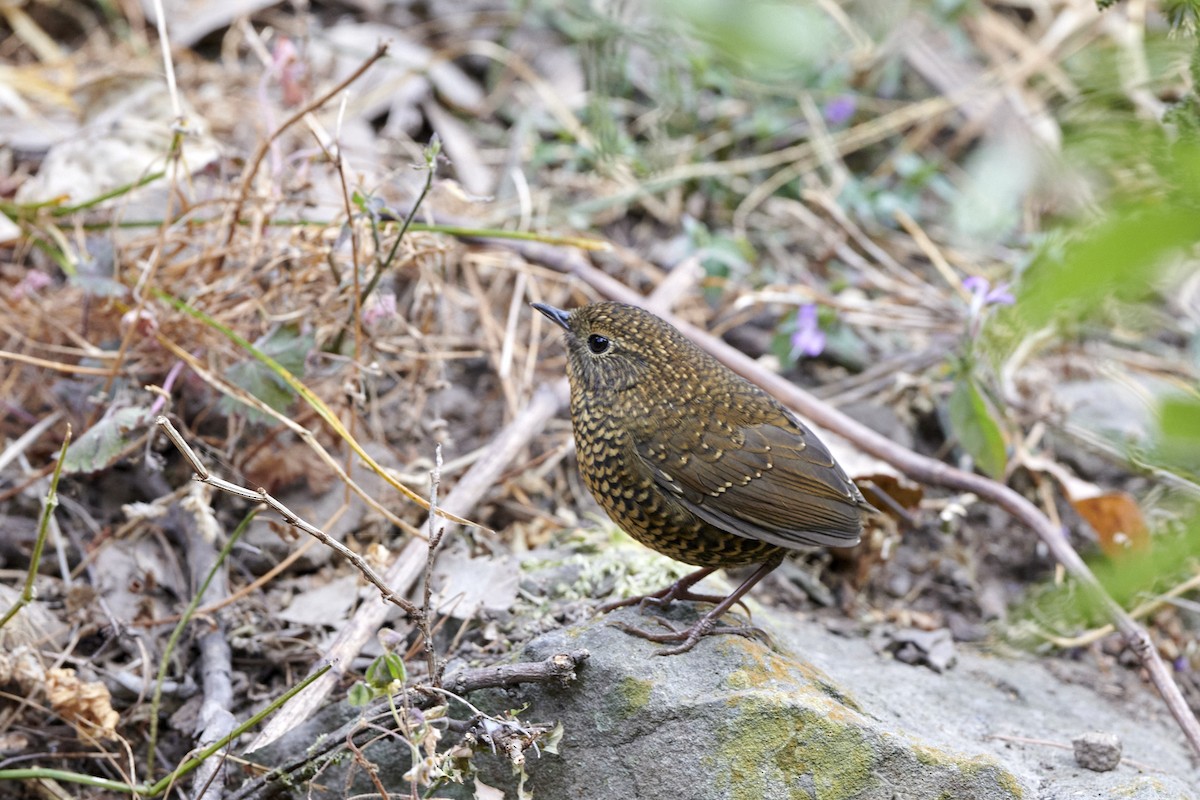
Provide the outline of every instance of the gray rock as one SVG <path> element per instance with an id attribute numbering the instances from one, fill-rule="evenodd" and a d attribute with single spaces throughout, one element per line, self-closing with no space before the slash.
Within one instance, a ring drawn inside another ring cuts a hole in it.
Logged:
<path id="1" fill-rule="evenodd" d="M 857 798 L 864 800 L 941 797 L 1005 800 L 1022 797 L 1020 782 L 991 754 L 957 752 L 874 716 L 852 699 L 850 691 L 804 660 L 739 636 L 708 637 L 688 654 L 664 658 L 653 655 L 657 647 L 596 620 L 583 625 L 541 636 L 526 647 L 522 659 L 541 659 L 565 649 L 584 647 L 593 655 L 574 686 L 563 689 L 526 688 L 503 697 L 502 707 L 531 703 L 523 718 L 560 721 L 566 730 L 558 754 L 528 761 L 528 788 L 536 797 L 556 800 L 622 798 L 730 799 Z M 485 774 L 484 783 L 501 786 L 514 797 L 512 779 L 501 769 Z M 611 615 L 635 625 L 648 622 L 632 609 Z"/>
<path id="2" fill-rule="evenodd" d="M 1087 685 L 1065 683 L 1033 659 L 988 657 L 964 648 L 955 667 L 942 674 L 901 664 L 863 639 L 834 636 L 815 623 L 782 619 L 756 610 L 757 624 L 767 624 L 778 643 L 775 651 L 757 641 L 731 636 L 705 638 L 691 653 L 664 658 L 654 655 L 656 646 L 606 625 L 604 618 L 541 636 L 527 645 L 521 659 L 532 660 L 583 647 L 593 655 L 572 687 L 525 687 L 490 699 L 492 709 L 526 707 L 521 719 L 562 722 L 565 732 L 557 755 L 528 756 L 526 788 L 539 800 L 665 798 L 679 800 L 803 798 L 877 800 L 953 797 L 957 800 L 1103 798 L 1194 800 L 1195 773 L 1180 732 L 1157 716 L 1157 702 L 1148 691 L 1122 708 Z M 1081 730 L 1114 730 L 1127 743 L 1128 755 L 1157 771 L 1146 775 L 1126 762 L 1110 773 L 1082 769 L 1073 760 L 1070 742 Z M 506 766 L 480 757 L 483 782 L 516 797 L 515 784 Z M 636 625 L 650 625 L 656 613 L 626 609 L 609 616 Z M 669 614 L 685 623 L 687 608 Z"/>
<path id="3" fill-rule="evenodd" d="M 735 636 L 707 637 L 686 655 L 656 657 L 657 646 L 607 625 L 613 619 L 647 627 L 664 612 L 624 609 L 534 638 L 514 660 L 539 661 L 558 653 L 587 649 L 592 654 L 571 685 L 542 684 L 472 693 L 470 702 L 495 715 L 516 709 L 521 725 L 563 725 L 557 753 L 526 751 L 526 789 L 537 800 L 925 800 L 929 798 L 961 800 L 1200 800 L 1194 789 L 1197 773 L 1183 739 L 1149 689 L 1135 687 L 1122 702 L 1101 691 L 1095 675 L 1061 660 L 988 656 L 969 646 L 957 647 L 957 663 L 942 673 L 903 664 L 888 654 L 886 637 L 837 636 L 818 623 L 755 609 L 755 623 L 769 630 L 777 646 Z M 358 715 L 340 702 L 258 758 L 267 766 L 305 758 L 316 740 L 343 741 L 341 723 Z M 362 752 L 390 792 L 408 793 L 409 749 L 390 736 L 375 736 Z M 1076 764 L 1071 743 L 1080 733 L 1106 730 L 1123 741 L 1126 758 L 1109 772 L 1096 772 Z M 483 786 L 501 788 L 508 799 L 519 797 L 509 760 L 480 745 L 472 757 Z M 340 765 L 324 764 L 317 782 L 352 793 L 373 791 L 373 785 L 344 753 Z M 463 799 L 499 796 L 468 783 L 439 788 L 431 796 Z M 695 608 L 685 604 L 661 616 L 679 625 L 695 619 Z M 455 703 L 451 715 L 464 720 L 464 707 Z"/>
<path id="4" fill-rule="evenodd" d="M 1122 748 L 1120 739 L 1114 734 L 1101 732 L 1089 732 L 1075 738 L 1073 742 L 1075 760 L 1082 767 L 1099 772 L 1111 771 L 1117 767 L 1121 759 Z"/>

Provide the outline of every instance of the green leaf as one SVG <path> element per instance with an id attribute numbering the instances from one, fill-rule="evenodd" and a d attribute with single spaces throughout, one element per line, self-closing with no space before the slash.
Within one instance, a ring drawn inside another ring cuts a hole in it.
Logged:
<path id="1" fill-rule="evenodd" d="M 249 358 L 233 365 L 226 371 L 226 377 L 230 382 L 246 391 L 280 413 L 285 413 L 295 398 L 295 393 L 282 377 L 276 373 L 272 366 L 254 358 Z M 271 358 L 290 373 L 298 377 L 303 375 L 306 358 L 315 346 L 315 337 L 311 334 L 301 334 L 295 326 L 282 326 L 254 344 L 262 353 Z M 261 415 L 230 398 L 225 398 L 222 403 L 223 411 L 230 412 L 236 408 L 239 412 L 248 413 L 251 419 L 260 419 Z"/>
<path id="2" fill-rule="evenodd" d="M 753 72 L 768 75 L 801 70 L 815 72 L 827 67 L 836 52 L 850 45 L 845 34 L 814 4 L 779 2 L 775 0 L 753 0 L 749 2 L 731 3 L 724 0 L 668 0 L 662 4 L 668 24 L 686 25 L 717 52 L 735 64 L 749 67 Z"/>
<path id="3" fill-rule="evenodd" d="M 366 684 L 361 681 L 357 681 L 352 686 L 348 694 L 348 700 L 350 707 L 359 708 L 366 706 L 372 699 L 373 694 Z"/>
<path id="4" fill-rule="evenodd" d="M 372 688 L 377 690 L 382 689 L 387 686 L 391 679 L 387 674 L 385 660 L 385 656 L 379 656 L 373 660 L 367 669 L 364 678 L 367 684 Z"/>
<path id="5" fill-rule="evenodd" d="M 1159 416 L 1164 437 L 1182 440 L 1190 448 L 1200 448 L 1200 401 L 1195 398 L 1170 397 L 1164 399 L 1160 407 Z"/>
<path id="6" fill-rule="evenodd" d="M 399 654 L 393 653 L 388 653 L 384 658 L 390 675 L 393 680 L 402 683 L 406 681 L 406 669 L 402 658 Z"/>
<path id="7" fill-rule="evenodd" d="M 1163 400 L 1159 408 L 1159 429 L 1158 442 L 1153 454 L 1154 461 L 1169 468 L 1181 469 L 1193 474 L 1200 473 L 1200 401 L 1193 397 L 1168 397 Z"/>
<path id="8" fill-rule="evenodd" d="M 297 325 L 281 326 L 255 344 L 263 353 L 272 358 L 294 376 L 304 376 L 307 356 L 315 348 L 315 336 L 311 333 L 301 333 Z"/>
<path id="9" fill-rule="evenodd" d="M 1118 560 L 1105 557 L 1089 559 L 1089 565 L 1109 596 L 1123 607 L 1130 608 L 1149 596 L 1162 593 L 1188 579 L 1194 572 L 1195 557 L 1200 550 L 1200 516 L 1183 521 L 1183 528 L 1178 532 L 1157 531 L 1152 537 L 1152 546 L 1139 551 L 1130 551 Z M 1014 610 L 1014 619 L 1027 617 L 1037 622 L 1038 626 L 1066 635 L 1073 635 L 1080 630 L 1104 624 L 1110 618 L 1107 608 L 1097 597 L 1084 590 L 1072 579 L 1059 584 L 1047 582 Z"/>
<path id="10" fill-rule="evenodd" d="M 1128 301 L 1141 300 L 1152 293 L 1168 255 L 1190 246 L 1200 239 L 1200 216 L 1193 207 L 1167 202 L 1155 206 L 1144 204 L 1114 213 L 1110 219 L 1065 246 L 1060 257 L 1046 256 L 1035 262 L 1022 277 L 1016 311 L 1029 328 L 1039 329 L 1054 319 L 1065 316 L 1074 319 L 1087 317 L 1112 298 Z"/>
<path id="11" fill-rule="evenodd" d="M 143 435 L 150 422 L 150 409 L 144 406 L 133 406 L 120 409 L 107 415 L 72 443 L 65 454 L 63 462 L 63 472 L 67 474 L 96 472 L 111 467 L 131 444 Z"/>
<path id="12" fill-rule="evenodd" d="M 979 469 L 993 478 L 1002 479 L 1007 462 L 1006 444 L 1001 430 L 973 379 L 968 375 L 961 375 L 948 401 L 948 411 L 951 428 L 960 445 L 972 458 Z"/>
<path id="13" fill-rule="evenodd" d="M 534 794 L 526 788 L 526 784 L 528 776 L 523 763 L 520 765 L 513 764 L 513 774 L 519 776 L 517 788 L 517 796 L 518 800 L 534 800 Z"/>
<path id="14" fill-rule="evenodd" d="M 555 754 L 559 754 L 559 746 L 564 733 L 564 728 L 561 722 L 558 722 L 553 729 L 541 743 L 541 749 L 545 752 Z"/>

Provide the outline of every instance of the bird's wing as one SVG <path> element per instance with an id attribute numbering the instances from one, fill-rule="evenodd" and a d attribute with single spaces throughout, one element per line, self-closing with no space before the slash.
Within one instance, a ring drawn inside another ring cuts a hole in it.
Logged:
<path id="1" fill-rule="evenodd" d="M 811 546 L 852 546 L 860 540 L 862 511 L 870 507 L 813 432 L 783 411 L 769 422 L 732 426 L 713 420 L 687 426 L 686 441 L 673 441 L 672 431 L 664 430 L 636 446 L 639 455 L 654 475 L 656 482 L 701 519 L 730 533 L 786 547 Z"/>

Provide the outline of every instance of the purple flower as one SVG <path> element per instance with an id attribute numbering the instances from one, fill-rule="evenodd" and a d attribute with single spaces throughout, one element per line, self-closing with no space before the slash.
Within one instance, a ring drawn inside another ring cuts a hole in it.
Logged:
<path id="1" fill-rule="evenodd" d="M 853 95 L 844 94 L 832 98 L 826 102 L 823 108 L 823 116 L 828 124 L 835 127 L 843 125 L 852 118 L 856 110 L 857 104 Z"/>
<path id="2" fill-rule="evenodd" d="M 968 333 L 971 338 L 977 338 L 982 328 L 984 309 L 992 305 L 1012 305 L 1016 302 L 1014 296 L 1008 291 L 1010 284 L 1002 283 L 993 288 L 985 277 L 978 276 L 969 276 L 962 281 L 962 285 L 971 295 L 967 314 L 968 324 Z"/>
<path id="3" fill-rule="evenodd" d="M 380 291 L 368 298 L 361 311 L 363 324 L 370 328 L 377 327 L 386 321 L 390 321 L 397 316 L 397 300 L 394 292 Z"/>
<path id="4" fill-rule="evenodd" d="M 22 299 L 27 296 L 35 295 L 52 283 L 52 279 L 44 273 L 36 269 L 32 269 L 25 273 L 20 282 L 10 290 L 10 296 L 14 301 Z"/>
<path id="5" fill-rule="evenodd" d="M 988 305 L 1012 305 L 1016 302 L 1014 296 L 1008 291 L 1010 284 L 1006 283 L 999 284 L 995 288 L 991 288 L 990 283 L 986 278 L 979 276 L 970 276 L 962 281 L 962 286 L 972 294 L 971 305 L 973 309 L 980 309 Z"/>
<path id="6" fill-rule="evenodd" d="M 796 313 L 795 322 L 796 329 L 791 338 L 791 356 L 794 360 L 801 354 L 811 357 L 819 356 L 826 346 L 826 336 L 819 326 L 818 321 L 818 310 L 814 304 L 807 304 L 800 307 Z"/>

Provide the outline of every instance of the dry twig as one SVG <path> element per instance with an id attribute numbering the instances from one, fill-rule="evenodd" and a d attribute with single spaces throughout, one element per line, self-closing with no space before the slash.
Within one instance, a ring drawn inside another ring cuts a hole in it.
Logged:
<path id="1" fill-rule="evenodd" d="M 538 389 L 517 417 L 497 434 L 488 449 L 462 477 L 441 503 L 441 510 L 466 515 L 493 486 L 508 464 L 524 449 L 527 444 L 566 403 L 566 383 L 564 379 L 552 387 L 546 385 Z M 265 747 L 315 712 L 340 679 L 341 671 L 335 669 L 315 681 L 267 724 L 247 749 L 252 751 Z M 341 630 L 325 655 L 334 664 L 347 664 L 378 630 L 386 615 L 386 607 L 379 604 L 362 604 Z M 423 539 L 412 539 L 403 548 L 384 575 L 386 583 L 401 592 L 409 591 L 423 571 L 428 557 L 428 547 Z"/>

